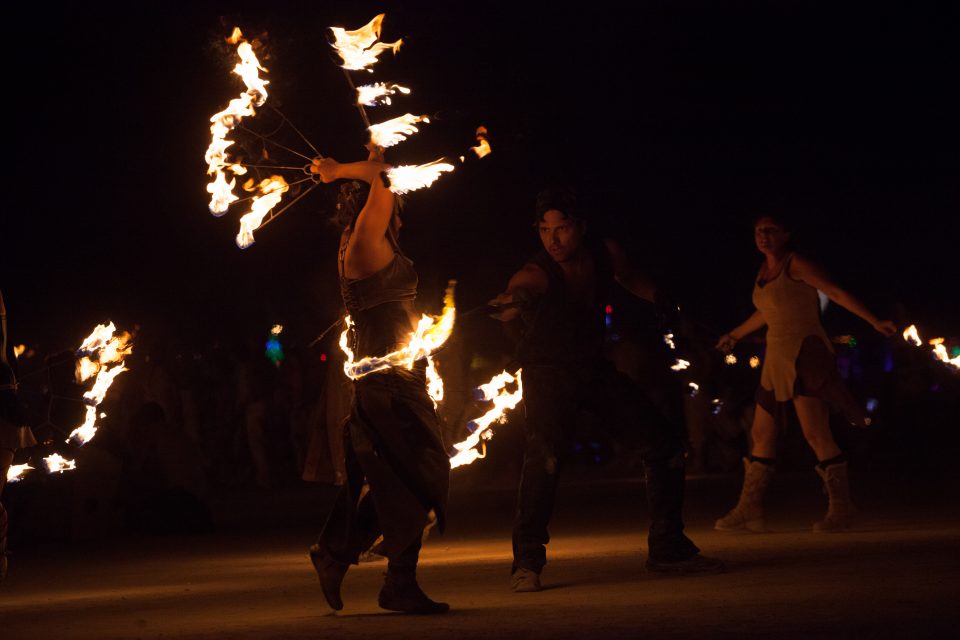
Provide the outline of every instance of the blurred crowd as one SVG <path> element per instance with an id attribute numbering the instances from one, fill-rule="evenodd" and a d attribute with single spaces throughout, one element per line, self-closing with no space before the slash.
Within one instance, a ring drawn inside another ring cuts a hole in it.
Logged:
<path id="1" fill-rule="evenodd" d="M 350 384 L 342 374 L 337 330 L 318 343 L 301 343 L 270 331 L 231 342 L 213 341 L 203 348 L 177 348 L 178 341 L 168 335 L 152 335 L 149 326 L 134 332 L 134 350 L 103 404 L 97 436 L 81 448 L 63 442 L 81 420 L 83 388 L 74 382 L 74 353 L 43 354 L 29 347 L 20 357 L 21 389 L 40 446 L 19 451 L 15 462 L 38 466 L 41 458 L 55 451 L 77 462 L 77 470 L 48 475 L 37 469 L 6 489 L 6 501 L 15 514 L 13 541 L 90 540 L 121 531 L 154 534 L 200 532 L 217 526 L 213 506 L 220 496 L 243 491 L 281 492 L 306 482 L 342 483 L 342 428 L 350 403 Z M 607 356 L 646 391 L 665 413 L 687 424 L 689 474 L 736 472 L 747 447 L 759 369 L 750 366 L 750 357 L 763 358 L 762 338 L 738 345 L 736 365 L 712 348 L 717 336 L 709 329 L 679 318 L 668 328 L 643 310 L 617 310 L 608 306 Z M 862 469 L 947 464 L 960 449 L 956 418 L 960 413 L 960 374 L 932 358 L 928 349 L 909 345 L 900 338 L 874 338 L 868 345 L 841 339 L 836 346 L 841 373 L 874 422 L 867 431 L 836 424 L 837 437 Z M 475 399 L 472 390 L 501 370 L 514 368 L 509 344 L 494 323 L 474 322 L 461 326 L 436 358 L 446 389 L 440 407 L 447 447 L 467 437 L 466 423 L 490 407 Z M 486 446 L 487 457 L 455 473 L 463 483 L 515 478 L 520 469 L 520 406 Z M 571 454 L 574 469 L 630 474 L 639 462 L 603 435 L 588 415 L 583 415 Z M 796 428 L 787 430 L 782 467 L 809 467 L 808 454 Z M 689 363 L 685 369 L 673 370 L 679 358 Z"/>

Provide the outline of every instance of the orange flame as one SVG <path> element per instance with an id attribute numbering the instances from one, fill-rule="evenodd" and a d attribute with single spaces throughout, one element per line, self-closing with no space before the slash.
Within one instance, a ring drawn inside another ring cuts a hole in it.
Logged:
<path id="1" fill-rule="evenodd" d="M 436 367 L 436 364 L 432 356 L 428 356 L 426 373 L 427 383 L 427 392 L 433 402 L 435 410 L 442 401 L 444 396 L 444 386 L 443 381 Z"/>
<path id="2" fill-rule="evenodd" d="M 749 366 L 754 369 L 759 367 L 760 365 L 760 361 L 759 357 L 755 356 L 751 356 L 749 360 Z"/>
<path id="3" fill-rule="evenodd" d="M 388 178 L 391 184 L 390 189 L 394 193 L 402 195 L 429 186 L 438 179 L 441 173 L 453 171 L 455 167 L 442 159 L 421 165 L 403 165 L 390 168 L 387 172 Z"/>
<path id="4" fill-rule="evenodd" d="M 491 147 L 487 139 L 487 135 L 488 131 L 485 127 L 481 126 L 476 131 L 476 138 L 478 142 L 477 146 L 470 148 L 477 156 L 478 158 L 482 158 L 491 153 L 492 151 Z"/>
<path id="5" fill-rule="evenodd" d="M 47 473 L 61 473 L 64 471 L 76 469 L 76 464 L 74 460 L 69 460 L 64 458 L 58 454 L 52 454 L 52 455 L 44 458 L 43 461 L 44 468 Z"/>
<path id="6" fill-rule="evenodd" d="M 903 335 L 904 340 L 916 346 L 922 346 L 922 341 L 919 336 L 916 325 L 911 325 L 904 330 Z"/>
<path id="7" fill-rule="evenodd" d="M 376 83 L 371 85 L 362 85 L 357 88 L 357 103 L 367 106 L 375 106 L 379 104 L 384 104 L 388 105 L 392 104 L 390 96 L 398 92 L 407 95 L 411 93 L 411 89 L 395 84 Z"/>
<path id="8" fill-rule="evenodd" d="M 486 401 L 492 401 L 495 405 L 482 416 L 470 422 L 471 434 L 463 441 L 452 446 L 458 452 L 450 458 L 451 469 L 470 464 L 476 460 L 484 457 L 485 453 L 476 447 L 481 444 L 481 439 L 486 440 L 490 439 L 493 434 L 491 427 L 494 423 L 501 423 L 505 421 L 507 411 L 514 409 L 521 400 L 523 395 L 521 374 L 522 370 L 518 369 L 513 375 L 505 371 L 493 377 L 488 383 L 478 386 L 478 391 L 482 394 L 480 399 Z M 505 386 L 516 381 L 516 390 L 512 392 L 506 391 Z"/>
<path id="9" fill-rule="evenodd" d="M 20 481 L 25 473 L 29 470 L 31 470 L 35 468 L 28 465 L 30 464 L 23 464 L 19 465 L 12 465 L 7 469 L 6 480 L 9 483 L 14 483 Z"/>
<path id="10" fill-rule="evenodd" d="M 402 44 L 402 39 L 392 43 L 376 42 L 380 37 L 381 27 L 385 14 L 379 14 L 366 25 L 356 30 L 351 31 L 338 27 L 331 27 L 335 41 L 332 45 L 343 61 L 343 68 L 349 70 L 364 70 L 372 72 L 371 66 L 377 62 L 380 54 L 388 49 L 396 53 Z"/>
<path id="11" fill-rule="evenodd" d="M 259 77 L 259 71 L 267 71 L 260 64 L 249 42 L 241 41 L 242 34 L 236 27 L 231 37 L 227 41 L 232 44 L 239 42 L 237 51 L 240 61 L 233 70 L 243 81 L 247 90 L 238 97 L 230 101 L 227 108 L 211 117 L 211 128 L 212 140 L 205 154 L 205 160 L 208 165 L 208 175 L 213 176 L 213 180 L 207 185 L 207 191 L 211 194 L 210 211 L 217 216 L 224 215 L 231 203 L 239 199 L 232 193 L 237 181 L 227 176 L 226 171 L 242 175 L 246 170 L 235 163 L 229 163 L 227 149 L 234 143 L 226 137 L 245 117 L 256 115 L 255 107 L 262 106 L 267 97 L 266 87 L 267 81 Z"/>
<path id="12" fill-rule="evenodd" d="M 726 365 L 733 365 L 737 364 L 738 360 L 734 354 L 727 354 L 724 359 Z"/>
<path id="13" fill-rule="evenodd" d="M 415 124 L 419 122 L 430 123 L 429 116 L 417 116 L 408 113 L 402 116 L 378 124 L 370 125 L 369 130 L 371 143 L 382 148 L 388 148 L 401 142 L 418 131 Z"/>
<path id="14" fill-rule="evenodd" d="M 127 370 L 124 366 L 123 358 L 133 352 L 129 334 L 125 332 L 115 335 L 116 327 L 112 322 L 107 325 L 98 325 L 84 341 L 78 351 L 82 356 L 76 366 L 76 380 L 81 383 L 86 381 L 95 375 L 96 379 L 91 389 L 84 393 L 83 397 L 86 405 L 84 422 L 71 433 L 67 441 L 73 441 L 80 445 L 85 444 L 96 435 L 97 408 L 101 403 L 117 375 Z"/>
<path id="15" fill-rule="evenodd" d="M 358 361 L 354 361 L 355 355 L 348 345 L 348 335 L 354 323 L 349 315 L 345 318 L 346 327 L 341 334 L 339 343 L 341 348 L 347 357 L 344 363 L 344 373 L 350 378 L 355 380 L 371 373 L 397 367 L 412 368 L 414 363 L 430 355 L 443 345 L 452 333 L 456 314 L 453 296 L 455 281 L 450 281 L 444 297 L 444 308 L 439 318 L 423 314 L 415 330 L 411 335 L 407 345 L 400 350 L 381 356 L 365 357 Z"/>
<path id="16" fill-rule="evenodd" d="M 236 238 L 236 243 L 242 250 L 255 243 L 253 232 L 261 226 L 263 219 L 280 201 L 283 194 L 289 190 L 289 186 L 281 176 L 274 175 L 262 181 L 257 187 L 261 195 L 253 196 L 250 212 L 242 216 L 240 220 L 240 230 Z"/>

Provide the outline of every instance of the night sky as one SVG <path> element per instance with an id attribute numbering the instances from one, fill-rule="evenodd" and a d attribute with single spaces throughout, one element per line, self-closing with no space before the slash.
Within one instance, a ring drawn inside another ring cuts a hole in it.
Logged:
<path id="1" fill-rule="evenodd" d="M 493 155 L 464 167 L 408 199 L 402 243 L 421 273 L 421 304 L 437 310 L 447 278 L 459 279 L 458 306 L 467 310 L 496 295 L 539 242 L 531 228 L 534 194 L 547 183 L 575 184 L 594 219 L 591 229 L 618 235 L 637 263 L 651 271 L 705 324 L 725 331 L 750 313 L 750 289 L 761 257 L 753 245 L 751 221 L 763 211 L 785 211 L 797 221 L 799 246 L 880 314 L 956 335 L 959 182 L 956 9 L 910 2 L 895 8 L 838 9 L 835 3 L 639 2 L 627 13 L 616 4 L 593 2 L 558 13 L 553 5 L 517 10 L 523 3 L 264 2 L 190 6 L 132 3 L 123 13 L 81 4 L 16 8 L 7 25 L 21 44 L 7 48 L 8 165 L 13 168 L 2 226 L 2 286 L 16 340 L 55 350 L 73 345 L 97 323 L 112 318 L 123 328 L 138 324 L 183 346 L 263 330 L 275 321 L 290 326 L 291 340 L 308 340 L 338 316 L 334 232 L 326 223 L 333 188 L 319 188 L 256 236 L 257 244 L 243 252 L 234 245 L 239 209 L 219 219 L 208 214 L 204 152 L 209 140 L 209 118 L 240 92 L 232 51 L 222 40 L 234 25 L 264 40 L 271 101 L 324 153 L 346 161 L 362 157 L 363 128 L 327 43 L 327 26 L 358 27 L 385 10 L 384 40 L 406 40 L 396 59 L 387 54 L 371 79 L 410 85 L 414 94 L 370 115 L 377 121 L 408 111 L 436 117 L 419 135 L 388 152 L 392 163 L 416 163 L 466 151 L 479 124 L 489 128 Z M 307 146 L 287 129 L 276 137 L 305 152 Z M 871 330 L 858 319 L 835 321 L 865 334 Z"/>

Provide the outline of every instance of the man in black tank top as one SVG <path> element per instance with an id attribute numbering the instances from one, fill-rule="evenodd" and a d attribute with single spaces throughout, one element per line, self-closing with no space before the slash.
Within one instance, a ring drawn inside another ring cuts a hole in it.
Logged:
<path id="1" fill-rule="evenodd" d="M 697 547 L 683 533 L 682 509 L 684 484 L 683 428 L 667 420 L 630 380 L 602 357 L 604 334 L 604 309 L 609 289 L 615 281 L 637 296 L 653 302 L 655 289 L 650 282 L 630 270 L 621 248 L 615 242 L 595 240 L 586 234 L 586 223 L 577 213 L 575 196 L 568 188 L 543 191 L 537 201 L 537 226 L 544 249 L 511 278 L 507 290 L 493 301 L 493 306 L 510 306 L 494 316 L 519 328 L 518 359 L 522 368 L 526 416 L 524 458 L 513 537 L 512 590 L 520 592 L 541 590 L 539 577 L 546 562 L 547 529 L 554 505 L 560 467 L 570 446 L 574 424 L 580 410 L 600 414 L 619 443 L 642 454 L 650 514 L 648 570 L 681 573 L 723 571 L 723 563 L 700 555 Z"/>

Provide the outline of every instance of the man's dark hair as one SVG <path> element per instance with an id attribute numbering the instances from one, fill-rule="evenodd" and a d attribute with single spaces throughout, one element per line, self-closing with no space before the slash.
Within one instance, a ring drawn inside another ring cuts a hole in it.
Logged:
<path id="1" fill-rule="evenodd" d="M 560 187 L 551 187 L 543 190 L 537 195 L 535 211 L 537 224 L 543 221 L 544 214 L 550 210 L 558 210 L 568 218 L 578 222 L 586 222 L 585 214 L 577 207 L 577 194 L 571 187 L 562 186 Z"/>

